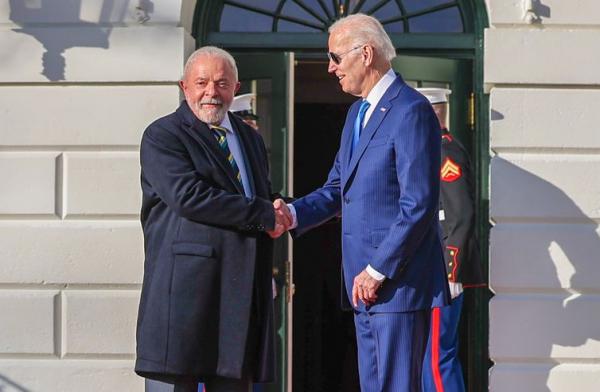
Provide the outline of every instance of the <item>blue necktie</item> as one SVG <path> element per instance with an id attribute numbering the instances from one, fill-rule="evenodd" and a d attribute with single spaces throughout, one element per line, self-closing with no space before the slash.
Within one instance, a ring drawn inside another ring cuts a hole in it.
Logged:
<path id="1" fill-rule="evenodd" d="M 353 136 L 352 145 L 352 154 L 358 144 L 362 127 L 363 122 L 366 112 L 370 106 L 370 104 L 367 100 L 363 100 L 359 108 L 358 114 L 356 120 L 355 120 Z"/>

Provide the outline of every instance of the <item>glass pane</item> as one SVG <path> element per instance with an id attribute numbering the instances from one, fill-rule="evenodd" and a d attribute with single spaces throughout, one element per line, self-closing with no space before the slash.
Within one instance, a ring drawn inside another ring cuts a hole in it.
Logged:
<path id="1" fill-rule="evenodd" d="M 270 11 L 274 12 L 275 11 L 278 4 L 279 4 L 279 0 L 262 0 L 258 1 L 254 0 L 235 0 L 236 3 L 244 4 L 252 7 L 259 8 Z"/>
<path id="2" fill-rule="evenodd" d="M 314 17 L 314 16 L 307 12 L 295 3 L 291 1 L 287 1 L 282 10 L 281 15 L 295 18 L 313 25 L 322 25 L 323 23 Z"/>
<path id="3" fill-rule="evenodd" d="M 322 19 L 326 20 L 330 19 L 327 16 L 326 12 L 324 11 L 322 6 L 321 6 L 317 0 L 302 0 L 301 2 L 318 15 L 321 16 Z M 331 2 L 330 0 L 321 1 L 329 13 L 329 15 L 333 15 L 332 11 Z"/>
<path id="4" fill-rule="evenodd" d="M 317 29 L 313 27 L 303 25 L 283 20 L 279 20 L 277 28 L 277 31 L 284 32 L 319 32 L 323 30 Z"/>
<path id="5" fill-rule="evenodd" d="M 384 29 L 389 33 L 404 33 L 404 25 L 402 21 L 398 22 L 388 23 L 384 25 Z"/>
<path id="6" fill-rule="evenodd" d="M 363 13 L 370 13 L 373 7 L 380 3 L 380 0 L 366 0 L 359 11 L 358 12 Z M 356 13 L 357 11 L 354 10 L 355 6 L 351 8 L 353 13 Z"/>
<path id="7" fill-rule="evenodd" d="M 454 3 L 454 0 L 402 0 L 402 3 L 408 13 L 413 13 L 419 11 L 425 10 L 432 7 L 438 6 L 443 4 Z"/>
<path id="8" fill-rule="evenodd" d="M 224 5 L 220 23 L 220 32 L 268 32 L 272 31 L 272 17 L 260 14 L 232 6 Z"/>
<path id="9" fill-rule="evenodd" d="M 409 19 L 409 28 L 411 33 L 427 32 L 438 33 L 450 32 L 455 33 L 463 32 L 463 26 L 461 16 L 458 7 L 451 8 Z"/>
<path id="10" fill-rule="evenodd" d="M 390 1 L 371 15 L 381 21 L 397 17 L 402 15 L 400 10 L 397 4 L 393 1 Z"/>

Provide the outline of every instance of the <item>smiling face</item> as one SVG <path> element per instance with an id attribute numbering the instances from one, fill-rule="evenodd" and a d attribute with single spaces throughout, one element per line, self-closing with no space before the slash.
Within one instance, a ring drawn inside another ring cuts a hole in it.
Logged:
<path id="1" fill-rule="evenodd" d="M 197 117 L 203 122 L 214 125 L 219 125 L 223 120 L 233 100 L 234 95 L 238 91 L 240 83 L 236 80 L 234 71 L 229 63 L 224 59 L 218 56 L 206 54 L 198 56 L 189 68 L 183 78 L 179 83 L 184 93 L 187 102 L 190 108 Z"/>
<path id="2" fill-rule="evenodd" d="M 365 87 L 365 78 L 367 74 L 367 68 L 363 61 L 363 48 L 352 50 L 356 45 L 348 37 L 346 33 L 347 27 L 337 29 L 331 33 L 328 42 L 328 51 L 338 54 L 346 53 L 342 57 L 338 65 L 330 60 L 328 67 L 328 72 L 336 76 L 343 91 L 352 95 L 366 97 Z"/>

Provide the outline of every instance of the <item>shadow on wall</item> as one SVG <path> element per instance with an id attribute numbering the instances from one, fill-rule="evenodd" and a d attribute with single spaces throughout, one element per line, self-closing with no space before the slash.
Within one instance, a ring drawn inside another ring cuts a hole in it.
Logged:
<path id="1" fill-rule="evenodd" d="M 17 384 L 6 377 L 0 374 L 0 392 L 31 392 L 30 390 L 23 387 Z"/>
<path id="2" fill-rule="evenodd" d="M 65 80 L 65 72 L 66 62 L 63 54 L 68 49 L 76 47 L 86 47 L 107 49 L 109 45 L 109 38 L 113 25 L 124 22 L 129 6 L 130 0 L 108 0 L 86 1 L 78 0 L 9 0 L 10 8 L 10 19 L 22 27 L 13 31 L 32 36 L 44 46 L 45 51 L 41 58 L 43 69 L 42 74 L 51 81 Z M 134 18 L 140 23 L 144 23 L 150 19 L 150 14 L 153 10 L 153 3 L 148 0 L 137 0 Z"/>
<path id="3" fill-rule="evenodd" d="M 596 295 L 599 289 L 600 264 L 597 259 L 600 254 L 600 229 L 598 223 L 587 215 L 563 190 L 527 170 L 530 162 L 524 161 L 523 168 L 496 156 L 491 164 L 497 173 L 496 180 L 505 184 L 510 180 L 512 192 L 502 192 L 502 201 L 496 200 L 500 205 L 498 229 L 496 244 L 496 263 L 507 265 L 491 266 L 499 276 L 509 276 L 519 292 L 541 293 L 532 295 L 535 306 L 530 301 L 520 308 L 510 308 L 511 321 L 503 321 L 496 333 L 505 337 L 496 340 L 509 345 L 506 349 L 499 348 L 503 355 L 532 356 L 526 359 L 546 358 L 550 360 L 547 377 L 539 381 L 545 383 L 546 391 L 555 390 L 556 385 L 564 383 L 564 379 L 554 378 L 554 371 L 561 362 L 559 358 L 589 360 L 600 348 L 600 310 Z M 560 162 L 537 162 L 536 165 L 555 165 L 556 169 L 551 178 L 561 178 L 562 184 L 568 174 L 566 165 Z M 511 292 L 515 288 L 507 281 L 508 288 L 494 287 L 501 291 Z M 502 216 L 508 210 L 517 212 L 518 216 Z M 532 232 L 530 224 L 543 224 Z M 501 223 L 518 223 L 502 228 Z M 523 300 L 529 299 L 517 294 Z M 519 301 L 509 302 L 518 305 Z M 520 244 L 516 250 L 514 244 Z"/>

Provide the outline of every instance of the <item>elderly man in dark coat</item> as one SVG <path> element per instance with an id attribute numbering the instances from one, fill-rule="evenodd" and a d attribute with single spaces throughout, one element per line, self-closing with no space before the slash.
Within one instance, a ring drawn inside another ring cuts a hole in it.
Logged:
<path id="1" fill-rule="evenodd" d="M 186 63 L 184 77 L 180 84 L 186 98 L 176 111 L 152 123 L 144 133 L 141 144 L 141 179 L 143 195 L 141 218 L 145 243 L 144 275 L 137 327 L 137 358 L 135 370 L 141 376 L 174 384 L 175 391 L 195 391 L 199 381 L 204 382 L 208 392 L 250 390 L 252 382 L 268 382 L 274 379 L 274 342 L 273 309 L 271 294 L 272 240 L 268 237 L 290 223 L 284 215 L 275 211 L 269 182 L 266 150 L 260 135 L 227 110 L 239 86 L 235 61 L 225 50 L 205 46 L 193 53 Z"/>

